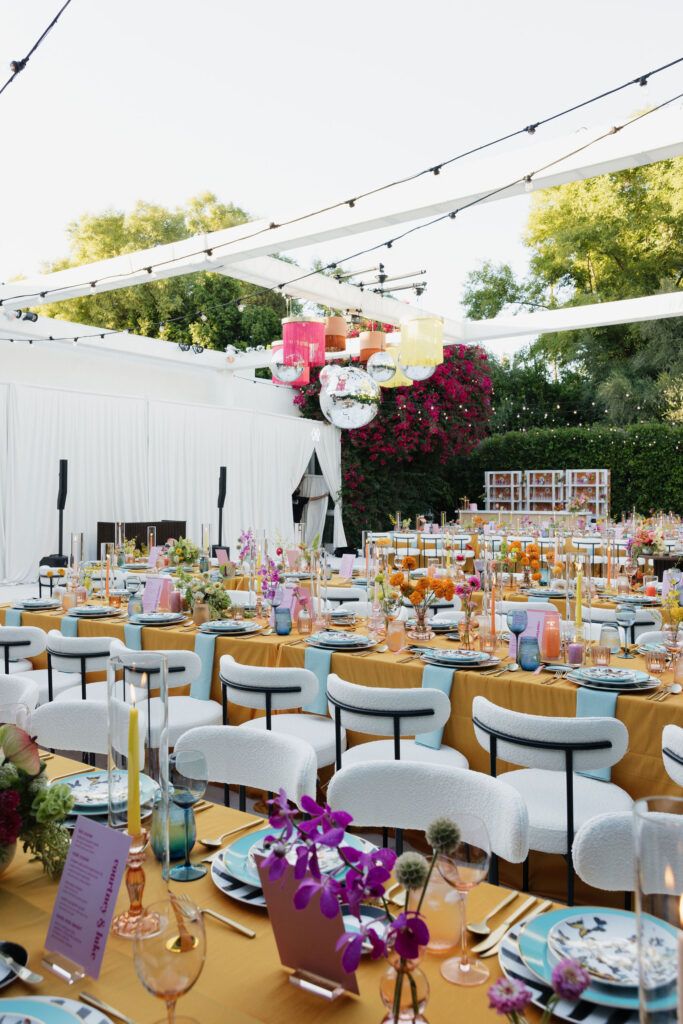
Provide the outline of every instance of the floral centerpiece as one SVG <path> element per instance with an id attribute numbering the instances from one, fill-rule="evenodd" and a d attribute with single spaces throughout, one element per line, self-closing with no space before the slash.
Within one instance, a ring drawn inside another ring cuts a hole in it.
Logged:
<path id="1" fill-rule="evenodd" d="M 213 581 L 207 573 L 192 575 L 182 570 L 178 570 L 177 579 L 179 588 L 184 591 L 184 597 L 192 611 L 196 603 L 207 603 L 211 620 L 223 618 L 223 613 L 231 607 L 231 600 L 228 592 L 220 580 Z"/>
<path id="2" fill-rule="evenodd" d="M 590 513 L 591 511 L 589 495 L 582 491 L 578 491 L 571 499 L 567 506 L 568 512 L 573 514 Z"/>
<path id="3" fill-rule="evenodd" d="M 251 529 L 241 532 L 237 542 L 237 552 L 239 562 L 243 563 L 247 562 L 255 557 L 256 549 L 255 537 L 253 531 Z"/>
<path id="4" fill-rule="evenodd" d="M 665 607 L 672 625 L 675 628 L 674 637 L 677 636 L 680 625 L 683 620 L 683 607 L 680 603 L 680 593 L 678 587 L 671 587 L 664 602 Z"/>
<path id="5" fill-rule="evenodd" d="M 478 577 L 473 575 L 468 577 L 464 582 L 455 584 L 455 594 L 461 598 L 462 602 L 462 609 L 465 615 L 464 622 L 461 627 L 461 638 L 463 648 L 469 650 L 471 641 L 470 638 L 470 627 L 471 617 L 474 610 L 475 606 L 471 599 L 472 594 L 480 589 L 480 582 Z"/>
<path id="6" fill-rule="evenodd" d="M 60 823 L 72 808 L 73 798 L 68 785 L 60 784 L 48 788 L 44 762 L 40 759 L 37 745 L 25 731 L 12 724 L 0 725 L 0 871 L 8 865 L 13 856 L 17 839 L 23 840 L 23 851 L 30 850 L 39 861 L 50 878 L 57 878 L 61 872 L 69 847 L 69 833 Z"/>
<path id="7" fill-rule="evenodd" d="M 284 577 L 280 566 L 274 561 L 270 557 L 266 557 L 262 565 L 257 572 L 261 585 L 261 592 L 264 598 L 272 603 L 276 595 L 277 589 Z"/>
<path id="8" fill-rule="evenodd" d="M 178 540 L 170 539 L 168 546 L 168 555 L 170 564 L 174 565 L 187 564 L 193 564 L 199 557 L 199 549 L 193 542 L 186 538 L 180 537 Z"/>
<path id="9" fill-rule="evenodd" d="M 268 853 L 261 865 L 272 882 L 282 878 L 292 860 L 295 880 L 300 882 L 294 896 L 295 909 L 304 909 L 315 895 L 319 895 L 321 913 L 330 920 L 338 916 L 344 903 L 357 922 L 353 929 L 344 933 L 337 944 L 343 968 L 349 974 L 357 969 L 364 947 L 374 960 L 385 955 L 392 965 L 381 978 L 380 993 L 394 1021 L 416 1018 L 425 1005 L 429 990 L 427 980 L 418 967 L 419 956 L 429 940 L 429 931 L 421 911 L 426 890 L 439 855 L 450 855 L 461 841 L 457 824 L 446 817 L 437 819 L 427 829 L 426 836 L 433 852 L 429 861 L 417 853 L 404 853 L 399 859 L 390 849 L 371 849 L 368 853 L 343 843 L 346 829 L 353 819 L 345 811 L 334 811 L 327 805 L 321 806 L 308 796 L 302 797 L 301 806 L 307 820 L 290 804 L 284 790 L 280 790 L 279 796 L 271 801 L 270 825 L 278 832 L 265 838 L 264 845 Z M 385 885 L 390 879 L 393 868 L 395 879 L 409 891 L 411 908 L 392 919 L 385 896 Z M 367 920 L 362 919 L 362 903 L 370 901 L 381 901 L 386 917 Z M 335 850 L 342 867 L 333 874 L 322 874 L 318 857 L 325 855 L 328 859 L 331 850 Z"/>
<path id="10" fill-rule="evenodd" d="M 374 579 L 376 586 L 375 592 L 377 601 L 384 620 L 385 631 L 388 631 L 389 620 L 394 613 L 398 610 L 400 599 L 400 592 L 390 583 L 393 576 L 389 577 L 385 571 L 379 571 Z"/>
<path id="11" fill-rule="evenodd" d="M 568 958 L 560 961 L 553 968 L 551 974 L 552 995 L 548 998 L 539 1024 L 547 1024 L 557 1003 L 562 999 L 576 1003 L 590 983 L 590 976 L 577 960 Z M 503 977 L 488 989 L 489 1007 L 496 1010 L 499 1015 L 505 1015 L 512 1024 L 525 1024 L 524 1010 L 532 1003 L 532 993 L 520 979 Z"/>
<path id="12" fill-rule="evenodd" d="M 635 559 L 664 553 L 666 549 L 663 539 L 663 534 L 661 528 L 647 528 L 644 526 L 636 529 L 634 536 L 628 540 L 627 545 L 628 556 Z"/>
<path id="13" fill-rule="evenodd" d="M 414 639 L 422 639 L 429 638 L 433 635 L 427 626 L 426 617 L 429 607 L 437 600 L 451 601 L 455 593 L 455 584 L 451 579 L 447 578 L 424 576 L 415 581 L 405 574 L 416 568 L 416 560 L 411 556 L 404 556 L 400 567 L 405 571 L 396 571 L 389 578 L 390 585 L 399 589 L 404 597 L 408 598 L 414 609 L 417 622 L 415 629 L 409 634 Z"/>

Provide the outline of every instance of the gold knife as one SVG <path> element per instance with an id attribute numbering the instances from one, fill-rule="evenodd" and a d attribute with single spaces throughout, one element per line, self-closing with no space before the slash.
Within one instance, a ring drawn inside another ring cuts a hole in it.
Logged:
<path id="1" fill-rule="evenodd" d="M 537 916 L 547 911 L 552 905 L 552 900 L 546 900 L 541 903 L 527 916 L 526 921 L 527 923 Z M 497 955 L 505 936 L 503 936 L 494 946 L 487 949 L 481 954 L 482 959 L 490 956 Z"/>
<path id="2" fill-rule="evenodd" d="M 78 997 L 81 1002 L 94 1007 L 124 1022 L 124 1024 L 137 1024 L 134 1020 L 116 1009 L 110 1005 L 100 1000 L 96 997 L 86 992 L 81 991 Z"/>
<path id="3" fill-rule="evenodd" d="M 474 954 L 480 954 L 498 944 L 512 923 L 527 912 L 533 904 L 537 902 L 537 897 L 531 896 L 516 910 L 511 913 L 503 922 L 503 923 L 481 942 L 471 948 L 470 952 Z"/>

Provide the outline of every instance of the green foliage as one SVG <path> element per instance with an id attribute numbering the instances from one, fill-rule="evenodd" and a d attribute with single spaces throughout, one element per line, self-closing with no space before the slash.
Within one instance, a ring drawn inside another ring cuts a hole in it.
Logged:
<path id="1" fill-rule="evenodd" d="M 537 429 L 504 433 L 485 439 L 469 456 L 458 459 L 453 467 L 457 500 L 466 495 L 483 505 L 485 471 L 521 469 L 605 468 L 611 470 L 611 509 L 614 516 L 635 506 L 640 513 L 646 513 L 653 507 L 683 513 L 683 426 L 648 422 L 619 428 L 597 423 L 588 428 Z"/>
<path id="2" fill-rule="evenodd" d="M 88 295 L 40 307 L 35 310 L 43 315 L 156 337 L 171 341 L 197 343 L 207 348 L 221 350 L 229 343 L 239 348 L 269 344 L 280 336 L 280 320 L 287 310 L 282 296 L 274 293 L 255 295 L 261 289 L 216 273 L 200 272 L 117 290 Z M 70 240 L 70 255 L 43 267 L 46 273 L 168 243 L 247 222 L 247 213 L 236 206 L 220 203 L 214 194 L 206 192 L 193 198 L 184 206 L 171 210 L 140 200 L 131 212 L 111 210 L 96 215 L 85 214 L 67 227 Z M 247 295 L 242 313 L 233 300 Z"/>
<path id="3" fill-rule="evenodd" d="M 603 417 L 604 409 L 596 400 L 595 391 L 581 373 L 569 370 L 553 374 L 544 358 L 531 356 L 526 352 L 516 354 L 512 360 L 499 360 L 489 355 L 488 369 L 493 385 L 492 411 L 489 426 L 490 433 L 499 433 L 511 430 L 551 426 L 575 426 L 589 424 Z"/>

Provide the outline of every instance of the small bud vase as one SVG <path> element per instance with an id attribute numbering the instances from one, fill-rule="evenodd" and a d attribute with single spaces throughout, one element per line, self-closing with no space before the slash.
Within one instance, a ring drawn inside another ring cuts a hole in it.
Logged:
<path id="1" fill-rule="evenodd" d="M 412 1022 L 412 1024 L 427 1024 L 423 1012 L 427 1004 L 430 990 L 428 980 L 419 966 L 419 959 L 409 960 L 402 958 L 392 950 L 386 954 L 390 965 L 383 974 L 380 981 L 380 996 L 388 1012 L 382 1019 L 382 1024 L 393 1024 L 397 1021 Z"/>

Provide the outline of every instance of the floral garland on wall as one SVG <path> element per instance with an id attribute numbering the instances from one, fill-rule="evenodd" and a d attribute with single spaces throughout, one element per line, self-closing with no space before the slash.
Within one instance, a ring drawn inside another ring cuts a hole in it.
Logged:
<path id="1" fill-rule="evenodd" d="M 441 490 L 450 489 L 451 482 L 440 468 L 454 456 L 468 454 L 485 436 L 491 412 L 492 383 L 487 371 L 487 354 L 475 346 L 454 345 L 445 348 L 443 362 L 429 380 L 401 388 L 383 389 L 379 413 L 371 423 L 361 429 L 342 431 L 342 497 L 346 530 L 378 528 L 386 525 L 386 509 L 396 504 L 386 489 L 386 472 L 396 466 L 419 469 L 427 466 L 441 478 L 436 482 Z M 300 389 L 294 401 L 307 418 L 323 419 L 319 405 L 319 369 L 311 366 L 311 382 Z"/>

